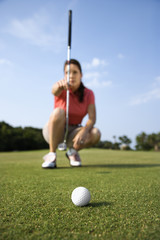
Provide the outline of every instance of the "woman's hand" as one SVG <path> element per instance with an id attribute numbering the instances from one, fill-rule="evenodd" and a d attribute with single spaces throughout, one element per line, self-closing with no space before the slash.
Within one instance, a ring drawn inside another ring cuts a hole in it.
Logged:
<path id="1" fill-rule="evenodd" d="M 69 88 L 69 84 L 67 83 L 67 79 L 65 78 L 63 79 L 61 79 L 61 80 L 57 82 L 58 88 L 62 90 L 68 90 Z"/>
<path id="2" fill-rule="evenodd" d="M 55 83 L 52 88 L 52 94 L 56 96 L 59 96 L 62 92 L 64 90 L 69 90 L 70 86 L 67 82 L 67 79 L 65 78 L 63 79 L 62 79 Z"/>
<path id="3" fill-rule="evenodd" d="M 74 144 L 81 146 L 84 144 L 85 144 L 85 142 L 87 138 L 88 130 L 84 127 L 82 127 L 82 128 L 79 132 L 74 138 L 73 140 Z"/>

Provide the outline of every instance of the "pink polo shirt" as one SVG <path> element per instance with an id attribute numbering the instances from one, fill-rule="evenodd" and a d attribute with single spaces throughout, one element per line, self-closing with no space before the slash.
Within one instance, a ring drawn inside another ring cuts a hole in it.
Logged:
<path id="1" fill-rule="evenodd" d="M 74 94 L 70 89 L 69 94 L 69 125 L 76 125 L 81 124 L 82 120 L 88 112 L 88 106 L 91 104 L 95 104 L 95 99 L 93 91 L 85 87 L 84 92 L 84 97 L 83 102 L 79 102 L 78 97 L 76 94 Z M 54 99 L 54 108 L 61 108 L 65 110 L 66 112 L 66 92 L 64 89 L 61 94 L 59 96 L 55 96 Z"/>

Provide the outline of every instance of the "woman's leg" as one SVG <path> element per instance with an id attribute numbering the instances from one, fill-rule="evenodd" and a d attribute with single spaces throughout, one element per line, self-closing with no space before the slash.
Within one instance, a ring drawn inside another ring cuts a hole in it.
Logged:
<path id="1" fill-rule="evenodd" d="M 74 143 L 74 139 L 79 133 L 83 127 L 80 127 L 74 130 L 71 133 L 69 137 L 69 147 L 73 147 L 75 150 L 79 151 L 81 149 L 92 146 L 97 143 L 99 142 L 101 135 L 100 130 L 94 127 L 93 127 L 87 135 L 85 141 L 80 145 L 76 145 L 78 144 Z"/>
<path id="2" fill-rule="evenodd" d="M 63 140 L 64 135 L 65 121 L 65 111 L 63 109 L 57 108 L 56 108 L 51 115 L 48 123 L 45 127 L 44 131 L 43 129 L 43 134 L 45 139 L 49 144 L 50 152 L 56 152 L 56 150 L 58 146 L 58 144 L 62 142 Z"/>
<path id="3" fill-rule="evenodd" d="M 81 159 L 78 153 L 78 151 L 84 148 L 89 147 L 97 143 L 100 139 L 101 135 L 100 131 L 96 128 L 92 128 L 88 134 L 87 135 L 83 144 L 79 145 L 75 142 L 78 142 L 74 139 L 76 139 L 79 133 L 80 135 L 82 130 L 83 132 L 83 127 L 79 127 L 72 130 L 72 128 L 70 125 L 69 129 L 69 133 L 67 143 L 67 147 L 68 145 L 69 149 L 66 154 L 66 155 L 70 161 L 70 165 L 76 167 L 80 167 L 81 165 Z"/>

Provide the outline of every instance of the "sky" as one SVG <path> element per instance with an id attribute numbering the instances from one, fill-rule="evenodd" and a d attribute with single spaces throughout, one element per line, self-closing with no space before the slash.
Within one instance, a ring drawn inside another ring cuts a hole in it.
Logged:
<path id="1" fill-rule="evenodd" d="M 23 127 L 30 126 L 38 128 L 43 128 L 53 110 L 54 100 L 51 91 L 52 85 L 57 81 L 63 78 L 63 66 L 64 62 L 67 58 L 68 24 L 68 11 L 71 9 L 73 13 L 72 22 L 72 36 L 71 57 L 79 60 L 82 66 L 83 76 L 83 83 L 94 92 L 96 101 L 97 119 L 95 126 L 99 128 L 102 135 L 101 140 L 115 141 L 113 136 L 116 136 L 117 142 L 119 136 L 127 135 L 132 141 L 132 148 L 136 144 L 135 140 L 136 136 L 143 132 L 148 134 L 160 132 L 160 15 L 160 0 L 53 0 L 0 0 L 0 121 L 4 121 L 15 127 L 19 126 Z M 84 118 L 83 125 L 87 121 L 87 117 Z"/>

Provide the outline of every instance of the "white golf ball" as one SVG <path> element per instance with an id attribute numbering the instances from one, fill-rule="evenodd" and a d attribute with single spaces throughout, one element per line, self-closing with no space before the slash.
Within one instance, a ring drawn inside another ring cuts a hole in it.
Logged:
<path id="1" fill-rule="evenodd" d="M 78 187 L 74 189 L 71 195 L 71 199 L 73 203 L 77 206 L 81 206 L 79 207 L 86 206 L 90 201 L 91 197 L 90 193 L 88 189 L 84 187 Z"/>

